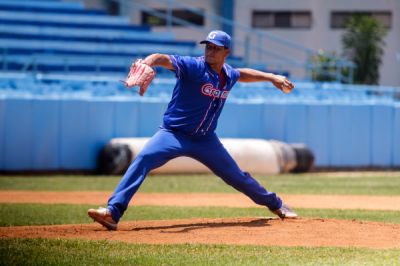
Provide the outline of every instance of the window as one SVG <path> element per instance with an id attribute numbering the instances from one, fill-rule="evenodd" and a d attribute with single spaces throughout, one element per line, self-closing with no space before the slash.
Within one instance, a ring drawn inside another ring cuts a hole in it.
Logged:
<path id="1" fill-rule="evenodd" d="M 175 18 L 180 19 L 185 21 L 199 26 L 203 26 L 204 24 L 204 15 L 201 15 L 188 10 L 180 9 L 173 9 L 172 12 L 172 16 Z M 165 18 L 161 18 L 153 15 L 144 11 L 142 13 L 142 24 L 146 24 L 152 26 L 165 26 L 167 25 L 167 21 Z M 157 12 L 167 15 L 167 10 L 165 9 L 158 9 Z M 172 23 L 173 26 L 183 26 L 179 24 L 180 23 L 173 22 Z"/>
<path id="2" fill-rule="evenodd" d="M 311 12 L 307 11 L 273 11 L 275 12 L 267 11 L 253 11 L 252 18 L 252 26 L 255 28 L 311 28 Z"/>
<path id="3" fill-rule="evenodd" d="M 383 12 L 356 11 L 350 12 L 352 11 L 344 11 L 346 12 L 338 11 L 333 11 L 331 14 L 331 28 L 338 29 L 340 29 L 345 28 L 347 21 L 354 15 L 362 15 L 375 17 L 379 21 L 387 28 L 391 28 L 391 12 L 387 11 L 388 12 L 382 11 Z"/>
<path id="4" fill-rule="evenodd" d="M 120 3 L 116 1 L 111 1 L 107 2 L 107 8 L 108 12 L 110 15 L 114 15 L 115 16 L 120 15 Z"/>

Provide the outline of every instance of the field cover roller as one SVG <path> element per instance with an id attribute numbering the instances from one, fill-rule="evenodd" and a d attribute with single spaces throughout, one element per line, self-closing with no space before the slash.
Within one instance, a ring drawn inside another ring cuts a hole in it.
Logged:
<path id="1" fill-rule="evenodd" d="M 275 140 L 253 139 L 222 138 L 221 142 L 238 164 L 241 169 L 256 174 L 275 174 L 291 172 L 307 172 L 312 168 L 314 161 L 314 156 L 311 150 L 303 144 L 289 144 Z M 101 151 L 98 158 L 98 169 L 101 174 L 122 174 L 137 155 L 144 147 L 149 138 L 114 138 L 109 141 Z M 152 171 L 153 174 L 194 174 L 211 173 L 208 168 L 196 160 L 189 157 L 179 157 L 170 161 L 164 165 Z"/>

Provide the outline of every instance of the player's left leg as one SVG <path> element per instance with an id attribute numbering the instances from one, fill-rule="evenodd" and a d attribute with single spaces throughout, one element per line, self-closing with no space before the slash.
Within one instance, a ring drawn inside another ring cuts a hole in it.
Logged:
<path id="1" fill-rule="evenodd" d="M 215 135 L 193 142 L 195 144 L 192 147 L 190 156 L 206 165 L 211 170 L 228 184 L 249 197 L 257 204 L 266 206 L 272 211 L 279 210 L 282 206 L 282 200 L 273 192 L 269 192 L 256 180 L 247 172 L 243 172 L 221 143 L 216 135 Z"/>
<path id="2" fill-rule="evenodd" d="M 188 146 L 189 142 L 184 136 L 165 129 L 160 129 L 147 143 L 131 164 L 113 193 L 108 202 L 108 208 L 90 209 L 88 211 L 88 215 L 95 220 L 111 230 L 116 230 L 118 222 L 126 210 L 130 201 L 134 194 L 135 194 L 150 171 L 164 164 L 168 161 L 174 158 L 185 154 L 186 146 Z"/>

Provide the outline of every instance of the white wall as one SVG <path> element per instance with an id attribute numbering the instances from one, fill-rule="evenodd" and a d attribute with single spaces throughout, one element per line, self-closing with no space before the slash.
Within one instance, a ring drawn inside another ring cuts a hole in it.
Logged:
<path id="1" fill-rule="evenodd" d="M 311 11 L 312 15 L 312 27 L 309 29 L 280 29 L 268 30 L 267 32 L 271 33 L 305 46 L 316 50 L 321 49 L 328 51 L 335 51 L 340 55 L 342 51 L 341 37 L 344 31 L 339 29 L 330 29 L 330 15 L 331 11 L 392 11 L 392 26 L 389 30 L 385 40 L 386 43 L 383 63 L 381 67 L 380 80 L 381 85 L 389 85 L 400 86 L 400 62 L 398 54 L 400 53 L 400 0 L 337 0 L 333 1 L 329 0 L 282 0 L 278 1 L 266 0 L 253 0 L 251 1 L 236 1 L 235 15 L 236 21 L 243 23 L 247 25 L 251 25 L 251 19 L 252 11 L 257 9 L 275 11 L 283 10 L 287 11 L 306 10 Z M 294 52 L 290 49 L 265 41 L 264 46 L 280 53 L 300 58 L 306 58 Z M 237 36 L 244 39 L 244 32 L 236 32 Z"/>
<path id="2" fill-rule="evenodd" d="M 205 19 L 205 25 L 199 29 L 188 28 L 182 27 L 173 27 L 172 30 L 178 38 L 180 40 L 184 40 L 199 41 L 205 38 L 208 30 L 206 29 L 220 28 L 219 24 L 210 19 Z M 184 1 L 180 1 L 183 5 L 201 9 L 215 12 L 218 1 L 210 0 L 195 1 L 191 0 L 186 0 Z M 155 8 L 167 9 L 168 1 L 164 1 L 162 4 L 163 1 L 141 0 L 136 0 L 135 3 L 143 4 L 150 7 Z M 131 20 L 134 24 L 141 24 L 141 11 L 136 9 L 132 10 L 133 9 L 126 8 L 127 11 L 125 15 L 130 16 Z M 163 32 L 168 28 L 166 27 L 153 27 L 153 31 L 158 32 L 160 31 Z M 172 4 L 171 7 L 173 9 L 179 9 L 183 7 Z"/>

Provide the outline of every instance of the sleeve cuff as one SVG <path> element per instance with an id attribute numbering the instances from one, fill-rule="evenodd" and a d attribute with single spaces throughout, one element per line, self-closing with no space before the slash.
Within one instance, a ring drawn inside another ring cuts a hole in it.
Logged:
<path id="1" fill-rule="evenodd" d="M 177 61 L 177 58 L 173 55 L 169 55 L 171 61 L 174 67 L 176 76 L 179 80 L 181 76 L 181 71 Z"/>

